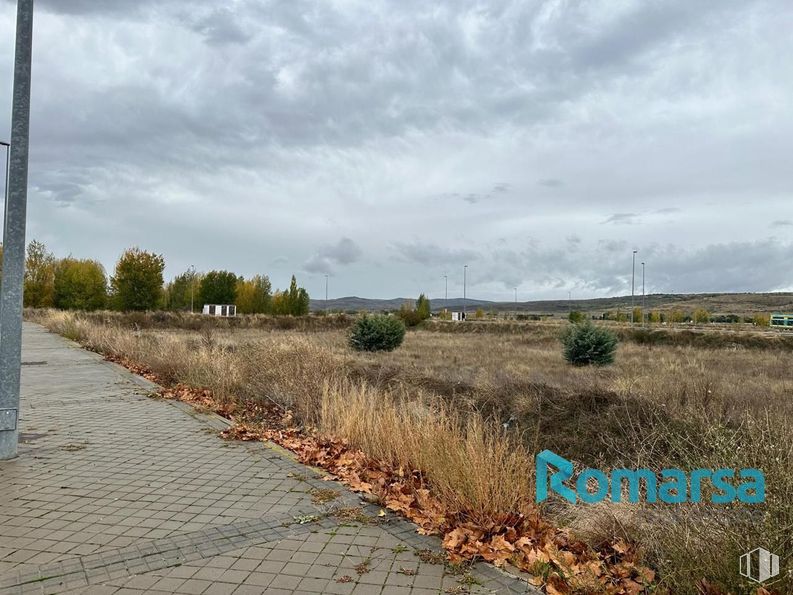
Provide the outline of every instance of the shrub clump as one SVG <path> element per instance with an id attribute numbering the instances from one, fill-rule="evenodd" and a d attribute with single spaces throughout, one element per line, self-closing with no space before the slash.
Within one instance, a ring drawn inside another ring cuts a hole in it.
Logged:
<path id="1" fill-rule="evenodd" d="M 590 321 L 569 325 L 562 336 L 564 358 L 570 363 L 577 366 L 590 365 L 605 365 L 614 363 L 616 349 L 618 342 L 617 336 L 608 329 L 593 325 Z"/>
<path id="2" fill-rule="evenodd" d="M 392 351 L 402 344 L 405 334 L 405 324 L 398 317 L 383 315 L 365 315 L 354 324 L 349 339 L 350 346 L 357 351 Z"/>

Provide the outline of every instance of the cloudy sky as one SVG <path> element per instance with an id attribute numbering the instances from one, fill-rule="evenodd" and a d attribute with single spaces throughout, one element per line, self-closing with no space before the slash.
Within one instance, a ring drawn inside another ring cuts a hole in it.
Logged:
<path id="1" fill-rule="evenodd" d="M 123 248 L 134 245 L 164 254 L 169 278 L 193 264 L 200 270 L 227 268 L 245 276 L 265 272 L 281 287 L 293 272 L 316 298 L 324 295 L 324 274 L 330 275 L 330 296 L 442 296 L 447 273 L 450 297 L 461 294 L 463 265 L 468 264 L 470 297 L 511 300 L 516 286 L 521 299 L 606 296 L 630 293 L 632 249 L 647 263 L 647 292 L 763 291 L 793 289 L 793 4 L 788 0 L 546 0 L 36 0 L 28 238 L 42 239 L 57 255 L 98 258 L 110 270 Z M 0 0 L 0 113 L 9 115 L 15 2 Z M 9 116 L 0 117 L 0 139 L 8 138 Z"/>

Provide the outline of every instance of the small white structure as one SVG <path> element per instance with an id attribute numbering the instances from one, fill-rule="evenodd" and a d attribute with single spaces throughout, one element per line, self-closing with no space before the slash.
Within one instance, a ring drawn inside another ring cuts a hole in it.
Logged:
<path id="1" fill-rule="evenodd" d="M 451 317 L 452 321 L 464 321 L 465 319 L 465 313 L 461 312 L 453 312 L 451 313 L 452 319 Z"/>
<path id="2" fill-rule="evenodd" d="M 218 317 L 236 317 L 236 305 L 215 305 L 205 304 L 203 307 L 203 314 L 206 315 Z"/>

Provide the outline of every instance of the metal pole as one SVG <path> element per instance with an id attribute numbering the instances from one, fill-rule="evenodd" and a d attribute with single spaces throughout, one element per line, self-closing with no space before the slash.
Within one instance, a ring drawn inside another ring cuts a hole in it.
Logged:
<path id="1" fill-rule="evenodd" d="M 20 385 L 23 287 L 28 169 L 31 67 L 32 53 L 33 0 L 17 0 L 16 40 L 14 73 L 8 196 L 5 213 L 2 286 L 0 296 L 0 460 L 11 459 L 17 456 Z"/>
<path id="2" fill-rule="evenodd" d="M 192 315 L 194 312 L 194 297 L 195 275 L 195 266 L 191 264 L 189 269 L 190 273 L 190 278 L 191 300 L 191 306 L 190 310 Z"/>
<path id="3" fill-rule="evenodd" d="M 6 150 L 5 176 L 4 191 L 4 213 L 6 213 L 8 208 L 8 194 L 9 180 L 10 158 L 10 143 L 0 141 L 0 145 L 4 146 Z M 4 225 L 3 233 L 5 236 L 5 220 Z"/>
<path id="4" fill-rule="evenodd" d="M 444 275 L 445 283 L 445 300 L 444 307 L 447 308 L 448 306 L 448 275 Z"/>
<path id="5" fill-rule="evenodd" d="M 630 319 L 632 325 L 634 322 L 634 297 L 635 289 L 634 291 L 635 283 L 635 257 L 638 250 L 633 250 L 632 259 L 632 271 L 631 294 L 631 314 Z"/>
<path id="6" fill-rule="evenodd" d="M 647 316 L 645 309 L 645 262 L 641 262 L 642 270 L 642 321 L 643 323 Z"/>
<path id="7" fill-rule="evenodd" d="M 515 303 L 516 313 L 518 309 L 518 306 L 517 289 L 517 288 L 518 287 L 514 288 L 515 294 Z"/>
<path id="8" fill-rule="evenodd" d="M 464 285 L 463 306 L 463 319 L 465 319 L 466 309 L 466 298 L 467 276 L 467 271 L 468 265 L 464 265 Z"/>
<path id="9" fill-rule="evenodd" d="M 326 273 L 325 278 L 325 282 L 326 280 L 325 287 L 325 301 L 324 308 L 327 312 L 328 306 L 328 279 L 329 277 Z"/>

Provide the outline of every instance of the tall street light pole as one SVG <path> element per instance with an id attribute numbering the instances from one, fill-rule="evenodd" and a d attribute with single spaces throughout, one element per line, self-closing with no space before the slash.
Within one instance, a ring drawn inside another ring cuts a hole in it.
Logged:
<path id="1" fill-rule="evenodd" d="M 642 270 L 642 323 L 647 315 L 645 309 L 645 262 L 641 262 Z"/>
<path id="2" fill-rule="evenodd" d="M 632 255 L 632 270 L 631 293 L 631 315 L 630 319 L 632 325 L 634 322 L 634 304 L 635 282 L 635 259 L 637 252 L 634 248 Z"/>
<path id="3" fill-rule="evenodd" d="M 191 295 L 190 310 L 191 314 L 194 313 L 194 297 L 195 275 L 195 266 L 191 264 L 189 268 L 190 274 L 190 285 Z"/>
<path id="4" fill-rule="evenodd" d="M 13 88 L 11 132 L 7 198 L 4 220 L 2 287 L 0 291 L 0 461 L 17 457 L 20 384 L 23 287 L 27 198 L 31 71 L 32 58 L 33 0 L 17 0 L 16 39 Z"/>
<path id="5" fill-rule="evenodd" d="M 464 265 L 464 280 L 463 307 L 463 319 L 465 319 L 466 309 L 466 302 L 467 276 L 467 272 L 468 264 Z"/>
<path id="6" fill-rule="evenodd" d="M 0 146 L 4 147 L 6 152 L 4 186 L 4 213 L 7 212 L 8 202 L 9 171 L 10 167 L 10 143 L 2 141 L 0 141 Z M 5 230 L 2 231 L 5 233 Z"/>

